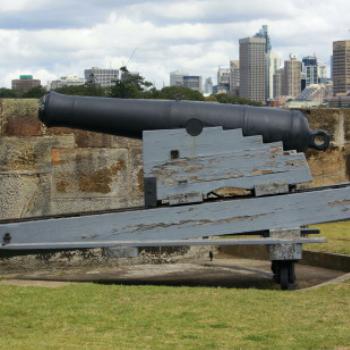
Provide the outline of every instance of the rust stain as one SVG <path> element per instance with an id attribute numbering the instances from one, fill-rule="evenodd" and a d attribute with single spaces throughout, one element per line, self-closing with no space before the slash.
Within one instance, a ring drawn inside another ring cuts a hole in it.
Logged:
<path id="1" fill-rule="evenodd" d="M 52 165 L 56 165 L 61 163 L 60 151 L 58 149 L 54 149 L 54 147 L 51 151 L 51 157 Z"/>
<path id="2" fill-rule="evenodd" d="M 275 172 L 270 169 L 253 169 L 252 174 L 254 176 L 265 175 L 272 174 Z"/>
<path id="3" fill-rule="evenodd" d="M 248 196 L 252 195 L 252 190 L 248 189 L 241 188 L 235 187 L 223 187 L 225 188 L 220 188 L 213 191 L 213 192 L 218 194 L 219 196 L 226 197 L 239 197 Z"/>
<path id="4" fill-rule="evenodd" d="M 346 199 L 342 200 L 338 200 L 329 202 L 328 203 L 330 207 L 342 206 L 346 206 L 350 205 L 350 200 L 345 200 Z"/>
<path id="5" fill-rule="evenodd" d="M 142 192 L 144 191 L 144 172 L 142 167 L 138 172 L 137 175 L 137 186 L 139 191 Z"/>
<path id="6" fill-rule="evenodd" d="M 118 173 L 126 168 L 126 164 L 124 160 L 119 160 L 114 164 L 110 167 L 100 169 L 88 174 L 81 174 L 78 179 L 79 185 L 79 190 L 83 192 L 94 192 L 101 193 L 105 194 L 111 192 L 111 185 L 113 181 L 113 176 L 117 175 Z"/>
<path id="7" fill-rule="evenodd" d="M 269 214 L 258 214 L 250 216 L 248 215 L 216 219 L 210 220 L 212 219 L 200 219 L 192 218 L 194 219 L 181 220 L 177 222 L 163 223 L 161 222 L 150 224 L 131 225 L 126 227 L 123 231 L 124 234 L 125 231 L 132 232 L 142 232 L 151 230 L 155 229 L 173 227 L 179 227 L 187 225 L 197 226 L 198 225 L 204 226 L 207 225 L 213 225 L 230 224 L 239 221 L 253 221 Z M 114 233 L 118 233 L 116 230 Z"/>
<path id="8" fill-rule="evenodd" d="M 67 193 L 67 189 L 69 185 L 69 183 L 67 181 L 61 180 L 56 183 L 56 190 L 59 192 L 63 193 Z"/>

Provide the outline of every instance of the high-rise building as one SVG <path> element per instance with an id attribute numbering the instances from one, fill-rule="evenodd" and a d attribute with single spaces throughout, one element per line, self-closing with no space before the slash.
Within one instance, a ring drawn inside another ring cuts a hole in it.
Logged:
<path id="1" fill-rule="evenodd" d="M 206 78 L 204 86 L 204 90 L 205 94 L 210 95 L 213 93 L 213 84 L 212 79 L 213 78 L 210 77 Z"/>
<path id="2" fill-rule="evenodd" d="M 284 75 L 284 69 L 282 68 L 278 69 L 277 69 L 273 77 L 273 98 L 277 98 L 281 96 L 282 96 L 283 79 Z"/>
<path id="3" fill-rule="evenodd" d="M 273 75 L 275 70 L 273 69 L 273 65 L 274 63 L 272 61 L 274 56 L 271 51 L 272 49 L 271 41 L 270 37 L 268 33 L 268 27 L 267 25 L 263 25 L 259 31 L 260 32 L 256 33 L 255 37 L 263 38 L 266 40 L 265 51 L 266 56 L 265 77 L 265 99 L 267 100 L 272 98 L 273 96 Z"/>
<path id="4" fill-rule="evenodd" d="M 84 72 L 85 79 L 87 84 L 91 84 L 98 85 L 102 87 L 110 87 L 114 85 L 115 83 L 119 78 L 119 70 L 115 69 L 106 69 L 94 67 L 90 68 L 92 69 L 85 69 Z"/>
<path id="5" fill-rule="evenodd" d="M 350 89 L 350 40 L 346 40 L 342 41 L 337 41 L 333 42 L 333 89 L 334 95 L 347 93 Z"/>
<path id="6" fill-rule="evenodd" d="M 288 96 L 295 98 L 300 95 L 301 91 L 301 71 L 302 65 L 300 61 L 298 61 L 295 55 L 290 55 L 290 59 L 284 62 L 284 72 L 282 92 L 283 95 Z"/>
<path id="7" fill-rule="evenodd" d="M 327 66 L 324 64 L 319 64 L 318 67 L 318 82 L 322 84 L 329 82 L 329 79 L 327 75 Z"/>
<path id="8" fill-rule="evenodd" d="M 217 91 L 223 92 L 225 93 L 229 93 L 230 89 L 230 77 L 231 73 L 230 68 L 223 68 L 219 67 L 217 73 Z"/>
<path id="9" fill-rule="evenodd" d="M 38 79 L 33 79 L 33 75 L 21 75 L 20 74 L 19 79 L 16 79 L 12 80 L 12 89 L 18 92 L 23 93 L 27 92 L 34 88 L 34 87 L 38 87 L 41 86 L 41 81 Z"/>
<path id="10" fill-rule="evenodd" d="M 202 77 L 200 76 L 194 75 L 190 75 L 186 73 L 184 73 L 180 71 L 175 71 L 170 73 L 170 86 L 180 86 L 184 87 L 189 88 L 196 91 L 202 92 Z"/>
<path id="11" fill-rule="evenodd" d="M 69 76 L 64 76 L 59 79 L 55 80 L 52 81 L 50 85 L 50 89 L 53 90 L 61 88 L 67 86 L 78 86 L 83 85 L 85 84 L 85 80 L 75 75 L 67 75 Z"/>
<path id="12" fill-rule="evenodd" d="M 240 81 L 240 96 L 246 98 L 256 101 L 264 102 L 266 98 L 266 52 L 265 54 L 266 46 L 266 39 L 261 37 L 251 37 L 247 38 L 241 39 L 239 41 Z"/>
<path id="13" fill-rule="evenodd" d="M 170 86 L 183 86 L 184 82 L 183 81 L 183 77 L 186 75 L 188 75 L 188 73 L 185 73 L 178 70 L 177 70 L 170 73 Z"/>
<path id="14" fill-rule="evenodd" d="M 195 91 L 202 92 L 202 78 L 201 76 L 191 75 L 187 75 L 183 76 L 183 86 L 187 88 L 191 89 Z"/>
<path id="15" fill-rule="evenodd" d="M 302 71 L 304 72 L 305 76 L 305 80 L 306 86 L 312 85 L 314 84 L 318 84 L 318 65 L 317 58 L 314 56 L 307 56 L 302 59 Z"/>
<path id="16" fill-rule="evenodd" d="M 219 67 L 217 73 L 217 84 L 225 84 L 229 85 L 230 81 L 230 68 L 223 68 Z"/>
<path id="17" fill-rule="evenodd" d="M 231 60 L 230 63 L 230 93 L 233 95 L 238 95 L 239 93 L 240 79 L 240 75 L 239 60 Z"/>
<path id="18" fill-rule="evenodd" d="M 266 42 L 265 51 L 267 53 L 269 53 L 271 51 L 272 47 L 270 38 L 268 32 L 268 27 L 267 25 L 263 25 L 259 31 L 255 36 L 256 37 L 264 38 Z"/>
<path id="19" fill-rule="evenodd" d="M 273 99 L 276 95 L 274 92 L 274 76 L 277 71 L 281 68 L 282 62 L 281 58 L 278 54 L 274 52 L 270 52 L 268 57 L 267 57 L 269 65 L 269 69 L 267 70 L 268 74 L 268 81 L 269 79 L 267 86 L 268 90 L 267 99 Z M 277 95 L 280 96 L 280 95 L 281 94 Z"/>

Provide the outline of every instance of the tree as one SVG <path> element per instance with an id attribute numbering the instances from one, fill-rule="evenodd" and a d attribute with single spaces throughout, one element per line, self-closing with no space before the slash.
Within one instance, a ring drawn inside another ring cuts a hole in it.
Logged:
<path id="1" fill-rule="evenodd" d="M 185 87 L 177 86 L 172 86 L 168 87 L 164 87 L 159 91 L 155 91 L 153 97 L 154 98 L 162 99 L 177 100 L 187 100 L 204 101 L 205 99 L 203 95 L 199 92 Z"/>
<path id="2" fill-rule="evenodd" d="M 262 104 L 263 103 L 236 96 L 232 96 L 228 94 L 222 93 L 219 94 L 210 96 L 205 100 L 210 101 L 216 101 L 220 103 L 240 104 L 250 105 L 257 106 L 262 106 Z"/>
<path id="3" fill-rule="evenodd" d="M 17 97 L 17 93 L 14 90 L 6 88 L 0 88 L 0 98 L 15 98 Z"/>
<path id="4" fill-rule="evenodd" d="M 145 80 L 141 75 L 137 74 L 133 74 L 128 71 L 127 67 L 120 67 L 121 74 L 121 78 L 116 81 L 114 86 L 112 86 L 110 94 L 111 97 L 126 98 L 143 98 L 152 96 L 152 92 L 150 93 L 149 91 L 152 87 L 152 83 Z"/>
<path id="5" fill-rule="evenodd" d="M 71 95 L 92 96 L 107 96 L 107 90 L 104 88 L 95 84 L 83 84 L 85 85 L 69 86 L 65 86 L 61 88 L 55 89 L 55 91 L 64 94 Z"/>
<path id="6" fill-rule="evenodd" d="M 26 98 L 40 98 L 47 93 L 46 89 L 41 86 L 36 86 L 38 87 L 34 87 L 28 91 L 24 93 L 23 93 L 21 97 Z"/>

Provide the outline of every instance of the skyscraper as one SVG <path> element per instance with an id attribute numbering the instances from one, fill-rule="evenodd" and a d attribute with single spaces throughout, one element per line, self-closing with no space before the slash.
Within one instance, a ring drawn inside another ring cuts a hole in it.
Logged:
<path id="1" fill-rule="evenodd" d="M 277 70 L 273 76 L 273 98 L 277 98 L 281 96 L 282 96 L 283 84 L 284 73 L 284 69 L 282 68 L 281 68 Z"/>
<path id="2" fill-rule="evenodd" d="M 265 99 L 272 99 L 273 97 L 273 75 L 275 71 L 278 67 L 274 70 L 273 65 L 274 54 L 271 53 L 272 47 L 270 37 L 268 33 L 268 27 L 267 25 L 263 25 L 259 31 L 260 32 L 256 33 L 255 37 L 264 38 L 266 42 L 265 49 L 266 60 L 265 73 Z"/>
<path id="3" fill-rule="evenodd" d="M 213 93 L 213 84 L 212 79 L 213 78 L 209 77 L 207 78 L 206 78 L 204 86 L 204 93 L 210 95 Z"/>
<path id="4" fill-rule="evenodd" d="M 239 40 L 240 82 L 240 96 L 246 98 L 256 101 L 265 102 L 266 94 L 265 78 L 266 78 L 266 38 L 256 37 L 245 38 Z"/>
<path id="5" fill-rule="evenodd" d="M 268 91 L 267 98 L 269 99 L 273 99 L 276 95 L 274 91 L 274 76 L 279 69 L 281 68 L 282 62 L 281 58 L 280 57 L 277 53 L 271 52 L 270 52 L 268 57 L 267 57 L 269 65 L 267 72 L 268 72 L 268 80 L 269 80 L 267 85 Z M 281 91 L 279 89 L 279 94 L 276 96 L 280 96 Z"/>
<path id="6" fill-rule="evenodd" d="M 230 93 L 233 95 L 238 95 L 239 93 L 240 79 L 240 75 L 239 60 L 231 60 L 230 63 Z"/>
<path id="7" fill-rule="evenodd" d="M 345 40 L 343 41 L 339 41 L 333 42 L 333 66 L 332 64 L 333 72 L 332 76 L 333 78 L 333 87 L 334 95 L 339 94 L 343 94 L 347 93 L 350 89 L 350 40 Z"/>
<path id="8" fill-rule="evenodd" d="M 289 97 L 296 98 L 301 92 L 301 67 L 302 65 L 300 61 L 298 61 L 295 55 L 290 55 L 290 59 L 284 62 L 284 72 L 283 81 L 282 94 L 286 96 L 291 96 Z"/>
<path id="9" fill-rule="evenodd" d="M 307 56 L 302 59 L 302 71 L 304 72 L 306 81 L 306 87 L 313 84 L 318 84 L 318 65 L 317 58 L 314 56 Z"/>

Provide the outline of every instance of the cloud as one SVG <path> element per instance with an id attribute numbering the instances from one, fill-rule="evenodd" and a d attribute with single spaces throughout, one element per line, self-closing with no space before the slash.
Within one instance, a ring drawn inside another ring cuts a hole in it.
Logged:
<path id="1" fill-rule="evenodd" d="M 255 34 L 263 24 L 268 24 L 272 41 L 273 49 L 285 58 L 292 52 L 300 56 L 316 53 L 322 61 L 327 63 L 331 54 L 332 41 L 349 37 L 349 23 L 347 15 L 350 11 L 350 2 L 342 0 L 328 2 L 324 0 L 285 0 L 281 6 L 277 6 L 275 1 L 239 0 L 170 1 L 166 0 L 141 1 L 119 0 L 62 0 L 56 3 L 48 0 L 2 0 L 0 12 L 0 43 L 2 50 L 0 57 L 0 85 L 9 86 L 11 80 L 21 73 L 32 73 L 46 81 L 64 75 L 74 73 L 82 76 L 84 69 L 92 66 L 111 67 L 119 67 L 127 63 L 130 69 L 138 71 L 149 80 L 161 86 L 169 81 L 169 72 L 176 69 L 182 69 L 190 73 L 215 77 L 218 66 L 228 66 L 230 59 L 238 58 L 238 39 Z"/>

